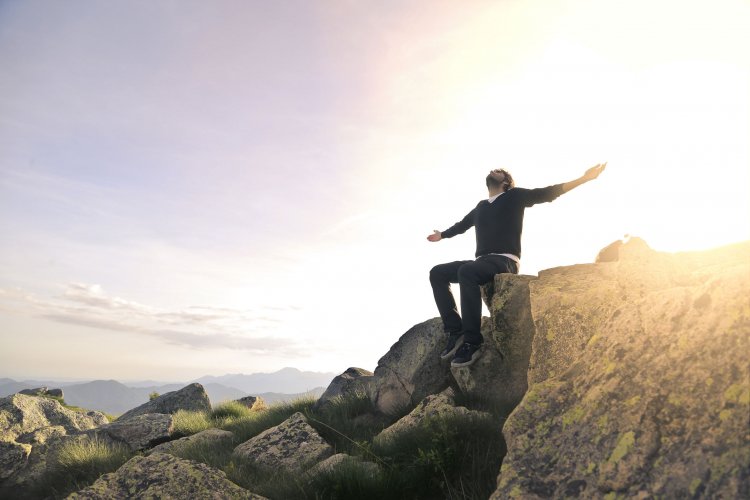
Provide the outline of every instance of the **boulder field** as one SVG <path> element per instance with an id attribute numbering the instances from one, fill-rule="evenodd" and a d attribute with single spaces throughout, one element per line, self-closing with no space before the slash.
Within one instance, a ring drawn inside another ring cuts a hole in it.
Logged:
<path id="1" fill-rule="evenodd" d="M 491 315 L 483 320 L 483 355 L 472 367 L 452 368 L 438 357 L 446 339 L 438 317 L 409 328 L 380 360 L 374 372 L 352 367 L 335 379 L 315 408 L 324 409 L 338 398 L 354 395 L 370 399 L 374 413 L 360 416 L 393 423 L 373 439 L 376 444 L 395 439 L 430 417 L 447 415 L 455 419 L 493 419 L 502 428 L 507 447 L 497 479 L 497 488 L 490 498 L 750 498 L 750 241 L 703 252 L 665 253 L 651 250 L 642 239 L 634 238 L 606 248 L 595 263 L 553 268 L 534 276 L 499 274 L 482 292 Z M 71 498 L 114 498 L 171 494 L 194 498 L 261 498 L 229 481 L 224 473 L 203 464 L 169 455 L 176 449 L 201 443 L 233 443 L 233 433 L 212 429 L 176 441 L 171 415 L 180 409 L 206 411 L 211 405 L 200 384 L 193 384 L 133 409 L 111 424 L 98 412 L 76 413 L 47 398 L 17 394 L 0 400 L 0 488 L 17 493 L 54 466 L 55 454 L 66 442 L 96 438 L 126 446 L 134 456 L 114 473 L 107 474 Z M 297 413 L 234 448 L 232 454 L 263 468 L 285 470 L 302 478 L 321 471 L 362 461 L 340 453 L 311 427 L 303 413 Z M 360 462 L 368 474 L 379 475 L 377 463 Z M 249 406 L 259 404 L 254 400 L 241 403 Z"/>

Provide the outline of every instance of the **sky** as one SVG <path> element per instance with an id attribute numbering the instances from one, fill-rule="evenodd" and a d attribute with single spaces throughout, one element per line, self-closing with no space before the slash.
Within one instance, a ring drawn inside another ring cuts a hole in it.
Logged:
<path id="1" fill-rule="evenodd" d="M 488 194 L 483 179 L 491 168 L 507 168 L 521 187 L 535 188 L 572 180 L 597 163 L 609 162 L 603 175 L 554 201 L 526 210 L 521 274 L 533 274 L 552 267 L 593 262 L 598 250 L 626 234 L 641 236 L 657 251 L 698 251 L 750 238 L 750 2 L 653 0 L 485 1 L 175 1 L 0 0 L 0 377 L 185 381 L 211 374 L 268 372 L 288 367 L 339 374 L 351 365 L 373 370 L 379 358 L 412 326 L 437 316 L 427 275 L 437 263 L 474 258 L 474 231 L 433 244 L 425 236 L 456 223 Z"/>

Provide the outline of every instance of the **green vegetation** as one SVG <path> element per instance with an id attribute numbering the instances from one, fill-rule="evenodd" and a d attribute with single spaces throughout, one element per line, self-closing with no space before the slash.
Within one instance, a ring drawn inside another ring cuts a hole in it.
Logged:
<path id="1" fill-rule="evenodd" d="M 421 425 L 386 443 L 372 444 L 373 437 L 394 421 L 374 418 L 370 401 L 364 393 L 335 399 L 318 411 L 313 409 L 314 399 L 304 399 L 272 406 L 267 410 L 253 412 L 234 404 L 223 404 L 209 413 L 193 412 L 179 412 L 175 416 L 176 426 L 184 436 L 213 427 L 235 432 L 235 441 L 223 444 L 189 443 L 172 452 L 177 456 L 205 463 L 226 472 L 229 479 L 241 486 L 268 498 L 299 499 L 380 499 L 487 498 L 495 488 L 496 477 L 505 449 L 498 418 L 489 416 L 480 418 L 437 417 L 423 421 Z M 379 465 L 379 472 L 374 472 L 355 463 L 346 463 L 334 469 L 311 477 L 274 470 L 266 470 L 232 455 L 235 446 L 282 422 L 296 412 L 305 414 L 309 422 L 335 449 L 336 453 L 345 453 Z"/>
<path id="2" fill-rule="evenodd" d="M 496 478 L 505 449 L 499 416 L 488 416 L 474 418 L 450 416 L 426 419 L 418 426 L 386 442 L 373 443 L 373 437 L 403 415 L 390 418 L 377 417 L 367 395 L 355 394 L 333 400 L 319 409 L 314 409 L 314 399 L 308 398 L 274 405 L 265 410 L 253 411 L 235 402 L 223 403 L 209 412 L 178 411 L 174 416 L 176 436 L 187 436 L 211 428 L 232 431 L 235 437 L 232 441 L 190 441 L 169 452 L 180 457 L 201 462 L 225 472 L 230 480 L 251 491 L 272 499 L 299 500 L 328 499 L 472 499 L 487 498 L 494 491 Z M 231 454 L 237 445 L 282 422 L 298 411 L 305 414 L 309 422 L 334 448 L 336 453 L 346 453 L 356 458 L 330 470 L 310 475 L 265 469 Z M 66 442 L 60 454 L 60 461 L 35 489 L 35 498 L 61 498 L 73 491 L 90 485 L 102 474 L 113 471 L 134 455 L 128 448 L 97 439 Z M 488 405 L 481 410 L 492 410 Z"/>
<path id="3" fill-rule="evenodd" d="M 115 471 L 135 454 L 127 446 L 102 440 L 97 437 L 89 439 L 73 439 L 63 444 L 57 455 L 57 459 L 55 464 L 36 486 L 32 496 L 43 498 L 49 497 L 62 498 L 73 492 L 92 484 L 97 478 L 106 473 Z"/>
<path id="4" fill-rule="evenodd" d="M 160 395 L 158 392 L 154 391 L 149 394 L 149 399 L 150 401 L 155 399 L 159 397 Z"/>

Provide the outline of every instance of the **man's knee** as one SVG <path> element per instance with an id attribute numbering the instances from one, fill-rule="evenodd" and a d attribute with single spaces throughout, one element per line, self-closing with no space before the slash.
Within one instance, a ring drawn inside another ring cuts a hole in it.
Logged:
<path id="1" fill-rule="evenodd" d="M 441 269 L 441 265 L 436 265 L 430 270 L 429 279 L 430 277 L 430 282 L 437 282 L 444 281 L 444 274 Z"/>
<path id="2" fill-rule="evenodd" d="M 476 283 L 478 278 L 477 273 L 473 266 L 469 263 L 461 266 L 458 270 L 458 275 L 459 283 Z"/>

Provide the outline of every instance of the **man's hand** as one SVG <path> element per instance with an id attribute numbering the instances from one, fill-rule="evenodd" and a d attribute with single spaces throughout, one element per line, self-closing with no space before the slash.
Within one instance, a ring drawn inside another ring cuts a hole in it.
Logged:
<path id="1" fill-rule="evenodd" d="M 607 162 L 598 164 L 593 167 L 589 168 L 581 177 L 577 179 L 563 184 L 562 186 L 563 194 L 581 185 L 582 184 L 595 179 L 603 172 L 607 164 Z"/>
<path id="2" fill-rule="evenodd" d="M 441 232 L 437 230 L 433 230 L 435 232 L 427 237 L 428 241 L 435 242 L 439 241 L 442 239 Z"/>
<path id="3" fill-rule="evenodd" d="M 588 169 L 583 176 L 584 181 L 588 181 L 596 179 L 604 170 L 608 162 L 604 162 L 606 163 L 596 165 Z"/>

